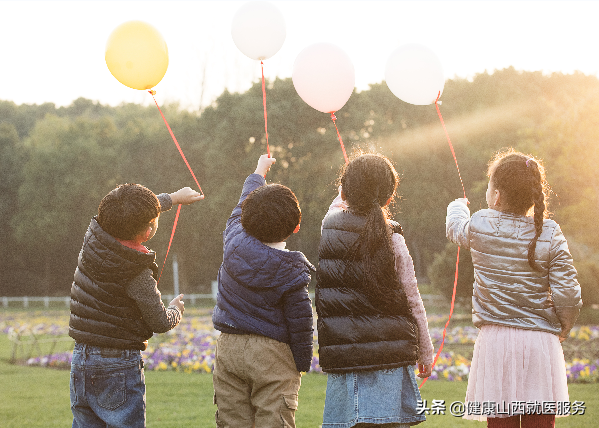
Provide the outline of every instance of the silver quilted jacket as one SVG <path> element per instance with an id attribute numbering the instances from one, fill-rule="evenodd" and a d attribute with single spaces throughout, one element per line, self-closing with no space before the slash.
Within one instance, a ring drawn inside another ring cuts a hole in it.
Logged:
<path id="1" fill-rule="evenodd" d="M 552 220 L 544 220 L 543 229 L 536 246 L 535 258 L 540 270 L 534 271 L 528 264 L 528 246 L 535 234 L 533 218 L 487 209 L 480 210 L 470 217 L 470 211 L 466 205 L 457 200 L 448 205 L 446 223 L 446 235 L 449 240 L 471 251 L 475 277 L 472 301 L 473 324 L 478 327 L 487 324 L 496 324 L 518 328 L 543 331 L 566 337 L 576 321 L 582 304 L 580 286 L 577 280 L 577 273 L 565 238 L 558 224 Z"/>

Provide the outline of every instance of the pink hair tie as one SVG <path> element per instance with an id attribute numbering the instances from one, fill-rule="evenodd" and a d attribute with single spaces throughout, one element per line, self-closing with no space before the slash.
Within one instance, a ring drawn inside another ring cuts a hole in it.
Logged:
<path id="1" fill-rule="evenodd" d="M 529 162 L 533 160 L 534 159 L 530 158 L 526 160 L 526 166 L 529 167 L 530 167 L 530 166 Z"/>

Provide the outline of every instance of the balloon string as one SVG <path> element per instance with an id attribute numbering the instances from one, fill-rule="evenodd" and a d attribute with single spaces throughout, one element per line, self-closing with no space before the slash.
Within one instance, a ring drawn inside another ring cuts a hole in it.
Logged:
<path id="1" fill-rule="evenodd" d="M 344 145 L 341 137 L 336 124 L 336 117 L 334 114 L 334 112 L 331 112 L 331 118 L 335 126 L 335 128 L 337 132 L 338 138 L 341 146 L 345 161 L 346 164 L 349 164 L 349 162 Z"/>
<path id="2" fill-rule="evenodd" d="M 437 99 L 435 100 L 435 104 L 438 115 L 446 135 L 451 152 L 452 153 L 457 170 L 462 187 L 464 196 L 466 199 L 466 195 L 464 186 L 460 172 L 457 160 L 454 149 L 452 144 L 439 108 L 438 101 L 441 94 L 440 90 Z"/>
<path id="3" fill-rule="evenodd" d="M 185 156 L 174 134 L 165 117 L 156 100 L 154 96 L 156 91 L 151 90 L 147 92 L 149 92 L 152 96 L 157 107 L 164 121 L 173 140 L 180 154 L 188 168 L 201 194 L 203 194 L 202 190 L 196 177 Z"/>
<path id="4" fill-rule="evenodd" d="M 456 265 L 454 283 L 449 316 L 444 328 L 442 337 L 442 341 L 433 362 L 433 369 L 435 366 L 438 358 L 443 348 L 447 329 L 453 313 L 455 303 L 458 275 L 459 259 L 460 247 L 458 247 L 456 261 Z M 438 101 L 441 93 L 440 90 L 438 96 L 435 102 L 436 109 L 447 138 L 456 166 L 462 187 L 464 196 L 466 198 L 465 188 L 462 180 L 455 152 L 450 139 L 441 114 L 438 104 Z M 418 388 L 421 388 L 425 384 L 428 378 L 425 378 Z"/>
<path id="5" fill-rule="evenodd" d="M 151 94 L 158 109 L 177 148 L 180 154 L 188 168 L 201 194 L 203 194 L 202 190 L 197 179 L 186 158 L 174 134 L 167 121 L 154 96 L 156 92 L 152 90 L 147 91 Z M 157 281 L 157 283 L 159 282 L 169 253 L 176 229 L 181 208 L 181 205 L 179 204 L 176 214 L 172 230 L 170 239 L 165 257 L 160 275 Z"/>
<path id="6" fill-rule="evenodd" d="M 265 83 L 263 67 L 263 61 L 261 61 L 262 77 L 262 84 L 263 102 L 264 112 L 265 130 L 266 138 L 267 152 L 269 159 L 271 156 L 269 148 L 268 136 L 267 125 L 267 117 L 266 98 Z"/>
<path id="7" fill-rule="evenodd" d="M 166 263 L 167 258 L 172 244 L 175 233 L 182 204 L 179 204 L 176 213 L 172 231 L 166 254 L 160 274 L 159 279 L 158 277 L 157 283 L 159 282 Z"/>
<path id="8" fill-rule="evenodd" d="M 455 277 L 453 290 L 450 310 L 449 317 L 446 323 L 443 331 L 442 340 L 441 344 L 434 359 L 432 368 L 434 368 L 438 359 L 443 348 L 444 343 L 446 335 L 447 328 L 451 319 L 453 313 L 456 294 L 457 283 L 458 277 L 458 271 L 459 259 L 460 247 L 458 247 L 456 263 Z M 418 388 L 421 388 L 425 384 L 428 379 L 429 378 L 425 378 Z"/>

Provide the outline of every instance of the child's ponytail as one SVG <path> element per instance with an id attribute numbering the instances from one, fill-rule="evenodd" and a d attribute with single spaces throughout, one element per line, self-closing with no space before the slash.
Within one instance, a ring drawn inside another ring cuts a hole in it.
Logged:
<path id="1" fill-rule="evenodd" d="M 387 221 L 389 214 L 387 207 L 387 202 L 392 199 L 399 182 L 399 178 L 395 169 L 386 157 L 374 154 L 361 154 L 348 164 L 343 170 L 340 182 L 343 193 L 351 211 L 366 218 L 366 223 L 355 245 L 350 251 L 350 258 L 358 259 L 362 261 L 364 280 L 364 291 L 374 303 L 388 311 L 398 313 L 400 307 L 408 307 L 405 295 L 395 272 L 395 262 L 391 239 L 391 230 Z"/>

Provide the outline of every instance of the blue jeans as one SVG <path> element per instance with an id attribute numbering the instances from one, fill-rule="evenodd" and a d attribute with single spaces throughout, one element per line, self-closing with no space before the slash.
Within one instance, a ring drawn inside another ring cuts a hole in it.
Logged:
<path id="1" fill-rule="evenodd" d="M 73 428 L 120 427 L 138 428 L 146 426 L 145 382 L 142 357 L 139 350 L 125 350 L 92 346 L 76 343 L 74 349 L 71 367 L 70 390 L 71 409 L 73 414 Z"/>

